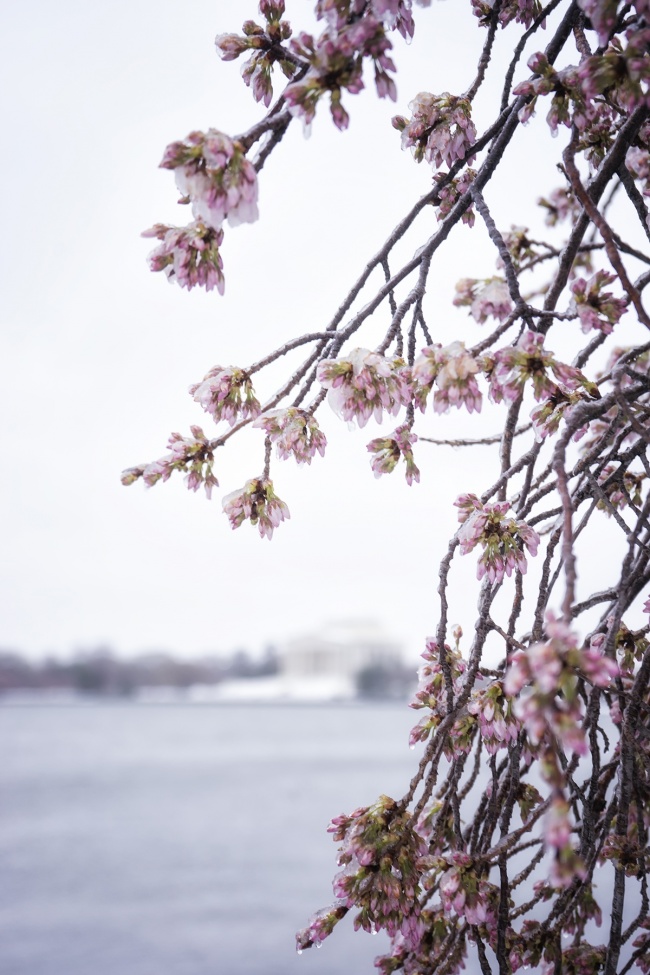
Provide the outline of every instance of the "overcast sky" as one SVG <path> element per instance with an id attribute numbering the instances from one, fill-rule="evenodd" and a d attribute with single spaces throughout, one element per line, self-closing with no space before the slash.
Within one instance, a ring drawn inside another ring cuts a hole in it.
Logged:
<path id="1" fill-rule="evenodd" d="M 351 434 L 326 406 L 320 417 L 331 447 L 307 469 L 276 461 L 271 476 L 292 513 L 270 544 L 247 524 L 233 533 L 221 509 L 221 497 L 262 470 L 262 438 L 246 435 L 216 456 L 221 487 L 211 502 L 186 490 L 181 479 L 150 489 L 120 486 L 121 469 L 163 455 L 169 433 L 199 422 L 212 433 L 212 423 L 186 393 L 212 365 L 246 365 L 290 337 L 325 325 L 354 279 L 408 206 L 430 187 L 431 171 L 404 154 L 389 119 L 420 90 L 460 92 L 468 86 L 482 36 L 466 4 L 438 3 L 419 13 L 419 37 L 409 50 L 397 37 L 398 103 L 378 103 L 372 94 L 345 98 L 351 129 L 339 134 L 322 106 L 307 140 L 296 123 L 260 175 L 260 222 L 227 231 L 224 249 L 226 296 L 183 291 L 148 271 L 145 258 L 152 244 L 138 235 L 156 221 L 187 222 L 187 210 L 178 210 L 172 174 L 157 167 L 166 143 L 211 126 L 235 135 L 261 116 L 239 77 L 239 63 L 223 64 L 215 54 L 213 37 L 257 15 L 253 2 L 114 0 L 109 4 L 34 1 L 13 5 L 5 20 L 0 61 L 5 98 L 0 391 L 3 418 L 2 597 L 0 647 L 38 655 L 106 645 L 123 654 L 162 648 L 186 655 L 245 647 L 255 651 L 338 618 L 376 619 L 414 655 L 436 620 L 436 566 L 456 525 L 452 501 L 460 490 L 482 490 L 493 469 L 480 470 L 481 458 L 420 445 L 421 484 L 408 489 L 400 473 L 375 480 L 364 445 L 389 424 Z M 492 255 L 480 230 L 459 230 L 430 282 L 428 311 L 438 337 L 451 342 L 465 314 L 449 308 L 455 279 L 495 273 Z M 520 135 L 525 167 L 489 199 L 512 222 L 521 222 L 516 197 L 534 177 L 547 191 L 558 181 L 535 154 L 532 128 Z M 457 421 L 433 420 L 419 432 L 442 437 L 457 432 Z M 308 25 L 312 4 L 295 1 L 295 26 Z M 431 233 L 436 219 L 430 210 L 419 228 L 420 244 Z M 462 25 L 434 47 L 442 29 Z"/>

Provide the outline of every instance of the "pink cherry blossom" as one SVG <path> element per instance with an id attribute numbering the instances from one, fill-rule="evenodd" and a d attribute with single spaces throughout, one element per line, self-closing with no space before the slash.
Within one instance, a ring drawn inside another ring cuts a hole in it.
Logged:
<path id="1" fill-rule="evenodd" d="M 170 282 L 175 282 L 188 290 L 198 285 L 205 287 L 206 292 L 216 288 L 220 295 L 224 293 L 225 283 L 223 272 L 223 264 L 219 249 L 223 240 L 223 231 L 213 229 L 198 220 L 185 227 L 177 227 L 161 224 L 157 224 L 142 234 L 143 237 L 154 237 L 163 242 L 148 257 L 151 270 L 155 272 L 163 271 Z"/>
<path id="2" fill-rule="evenodd" d="M 570 218 L 575 218 L 580 209 L 579 205 L 570 189 L 565 187 L 553 189 L 547 198 L 542 197 L 537 200 L 538 205 L 544 208 L 547 212 L 545 222 L 549 226 L 556 226 L 558 223 Z"/>
<path id="3" fill-rule="evenodd" d="M 344 358 L 324 360 L 318 366 L 317 376 L 320 383 L 329 390 L 328 400 L 333 410 L 349 423 L 356 421 L 362 428 L 372 416 L 380 423 L 384 412 L 397 416 L 401 407 L 409 404 L 411 400 L 410 373 L 403 360 L 397 357 L 388 358 L 367 349 L 357 348 Z"/>
<path id="4" fill-rule="evenodd" d="M 409 485 L 420 480 L 420 472 L 414 460 L 412 446 L 418 439 L 407 425 L 400 425 L 390 437 L 373 439 L 367 446 L 367 450 L 374 454 L 371 465 L 376 477 L 392 472 L 400 459 L 404 459 L 406 468 L 405 473 L 406 480 Z"/>
<path id="5" fill-rule="evenodd" d="M 636 28 L 623 34 L 627 43 L 623 46 L 621 34 L 612 39 L 606 50 L 588 57 L 581 62 L 577 72 L 584 98 L 587 103 L 593 102 L 597 96 L 607 92 L 609 98 L 621 108 L 629 112 L 646 103 L 648 82 L 650 78 L 650 64 L 647 57 L 648 46 L 650 42 L 650 28 Z"/>
<path id="6" fill-rule="evenodd" d="M 239 419 L 250 419 L 259 415 L 260 405 L 254 394 L 251 379 L 245 371 L 233 366 L 226 367 L 216 366 L 210 369 L 202 381 L 189 387 L 189 391 L 193 398 L 217 422 L 224 419 L 232 428 Z"/>
<path id="7" fill-rule="evenodd" d="M 459 409 L 464 405 L 469 413 L 481 411 L 482 396 L 475 378 L 480 369 L 479 363 L 465 348 L 464 343 L 456 341 L 444 347 L 438 344 L 423 349 L 421 355 L 414 363 L 412 374 L 414 385 L 414 398 L 417 405 L 424 412 L 428 395 L 435 381 L 437 387 L 433 396 L 434 412 L 439 413 L 448 412 L 452 405 Z"/>
<path id="8" fill-rule="evenodd" d="M 313 415 L 297 407 L 267 411 L 255 420 L 252 426 L 264 429 L 271 441 L 275 443 L 278 455 L 282 460 L 292 456 L 298 464 L 309 464 L 317 452 L 324 457 L 327 440 Z"/>
<path id="9" fill-rule="evenodd" d="M 647 149 L 633 146 L 629 148 L 626 155 L 625 164 L 627 168 L 636 180 L 643 182 L 642 193 L 648 197 L 650 194 L 650 153 Z"/>
<path id="10" fill-rule="evenodd" d="M 572 298 L 571 309 L 577 313 L 581 323 L 582 331 L 586 333 L 593 329 L 609 334 L 615 325 L 626 311 L 628 301 L 624 298 L 615 298 L 611 291 L 604 291 L 604 286 L 616 280 L 616 275 L 600 270 L 587 280 L 581 277 L 575 279 L 571 286 Z"/>
<path id="11" fill-rule="evenodd" d="M 542 8 L 541 0 L 503 0 L 500 6 L 498 16 L 500 26 L 505 27 L 513 21 L 523 24 L 527 29 L 541 12 Z M 490 22 L 495 4 L 495 0 L 471 0 L 472 10 L 482 26 L 487 26 Z"/>
<path id="12" fill-rule="evenodd" d="M 340 842 L 338 862 L 342 869 L 334 879 L 333 887 L 337 903 L 333 910 L 357 908 L 359 912 L 354 919 L 354 929 L 362 928 L 367 931 L 385 929 L 391 937 L 400 934 L 412 948 L 417 947 L 425 928 L 420 922 L 420 875 L 425 866 L 428 852 L 426 842 L 416 830 L 409 814 L 399 809 L 396 802 L 388 796 L 381 796 L 373 805 L 356 809 L 351 815 L 335 817 L 329 828 L 335 841 Z M 305 946 L 311 937 L 311 926 L 299 933 L 298 947 Z M 330 918 L 325 921 L 327 926 L 332 923 Z"/>
<path id="13" fill-rule="evenodd" d="M 459 508 L 459 519 L 461 526 L 458 532 L 461 554 L 468 554 L 479 544 L 484 548 L 478 564 L 477 576 L 480 580 L 486 574 L 491 583 L 501 583 L 505 575 L 510 576 L 515 569 L 525 574 L 528 565 L 523 548 L 527 548 L 532 556 L 536 556 L 539 543 L 539 535 L 524 522 L 507 516 L 511 505 L 507 502 L 482 503 L 475 495 L 460 495 L 454 505 Z"/>
<path id="14" fill-rule="evenodd" d="M 520 397 L 528 380 L 532 381 L 533 395 L 538 400 L 555 395 L 558 387 L 551 378 L 550 373 L 568 389 L 576 389 L 586 381 L 578 369 L 556 360 L 553 353 L 543 347 L 544 335 L 527 330 L 521 337 L 516 345 L 504 347 L 494 354 L 489 372 L 490 398 L 497 403 L 502 401 L 513 402 Z"/>
<path id="15" fill-rule="evenodd" d="M 452 95 L 447 92 L 437 96 L 427 92 L 421 92 L 408 104 L 412 115 L 410 120 L 402 116 L 396 116 L 393 120 L 393 126 L 402 133 L 402 148 L 411 148 L 415 159 L 419 162 L 423 159 L 437 167 L 444 163 L 450 167 L 457 159 L 464 159 L 477 137 L 475 126 L 471 119 L 471 105 L 466 99 Z M 473 156 L 466 161 L 471 163 Z"/>
<path id="16" fill-rule="evenodd" d="M 583 714 L 577 690 L 577 677 L 583 675 L 594 685 L 605 688 L 618 673 L 618 667 L 614 661 L 604 656 L 597 642 L 592 641 L 588 647 L 580 647 L 577 635 L 561 620 L 548 613 L 546 621 L 546 641 L 532 644 L 525 650 L 517 650 L 511 655 L 504 683 L 504 691 L 508 696 L 517 697 L 515 712 L 526 728 L 534 744 L 554 737 L 567 748 L 579 754 L 586 754 L 587 745 L 583 728 Z M 522 695 L 522 690 L 526 685 L 530 685 L 527 693 Z"/>
<path id="17" fill-rule="evenodd" d="M 174 171 L 178 189 L 191 205 L 194 217 L 215 230 L 219 230 L 227 218 L 231 226 L 254 221 L 258 219 L 257 198 L 257 175 L 254 168 L 245 155 L 241 145 L 216 129 L 210 129 L 206 132 L 194 131 L 185 140 L 170 144 L 166 149 L 160 166 Z"/>
<path id="18" fill-rule="evenodd" d="M 453 300 L 453 304 L 457 306 L 469 306 L 473 318 L 480 324 L 484 323 L 489 317 L 493 317 L 500 321 L 505 321 L 512 312 L 513 306 L 507 285 L 504 279 L 500 277 L 494 277 L 489 279 L 481 280 L 465 278 L 456 283 L 456 295 Z"/>
<path id="19" fill-rule="evenodd" d="M 223 498 L 222 505 L 233 529 L 240 527 L 247 520 L 257 526 L 261 537 L 271 539 L 274 530 L 282 521 L 290 519 L 288 506 L 275 494 L 272 481 L 265 477 L 249 479 L 243 488 L 232 492 Z"/>
<path id="20" fill-rule="evenodd" d="M 327 93 L 330 97 L 330 109 L 335 125 L 340 129 L 346 129 L 350 118 L 340 102 L 343 89 L 354 95 L 364 89 L 363 74 L 363 59 L 370 60 L 374 69 L 376 91 L 380 97 L 388 97 L 395 101 L 396 89 L 391 74 L 396 69 L 388 53 L 392 46 L 382 23 L 370 14 L 327 29 L 317 38 L 302 31 L 291 43 L 292 51 L 309 65 L 306 75 L 285 88 L 284 96 L 291 112 L 302 118 L 305 126 L 309 126 L 315 114 L 318 101 Z"/>
<path id="21" fill-rule="evenodd" d="M 204 487 L 207 497 L 211 498 L 212 488 L 219 485 L 213 473 L 214 454 L 212 445 L 205 435 L 201 427 L 193 425 L 191 429 L 192 437 L 184 437 L 179 433 L 172 433 L 168 442 L 171 453 L 151 463 L 130 468 L 124 471 L 121 478 L 122 484 L 127 486 L 141 478 L 149 488 L 159 481 L 167 481 L 175 470 L 186 473 L 185 482 L 189 490 L 197 491 L 200 486 Z"/>
<path id="22" fill-rule="evenodd" d="M 478 718 L 481 737 L 488 753 L 495 754 L 500 748 L 508 748 L 511 742 L 516 741 L 521 726 L 518 719 L 514 713 L 512 701 L 505 695 L 502 681 L 492 681 L 486 688 L 474 688 L 467 708 L 469 713 Z"/>
<path id="23" fill-rule="evenodd" d="M 310 919 L 308 926 L 296 934 L 296 946 L 298 953 L 313 945 L 320 946 L 325 939 L 329 936 L 340 919 L 347 913 L 348 909 L 345 905 L 333 904 L 314 913 Z"/>

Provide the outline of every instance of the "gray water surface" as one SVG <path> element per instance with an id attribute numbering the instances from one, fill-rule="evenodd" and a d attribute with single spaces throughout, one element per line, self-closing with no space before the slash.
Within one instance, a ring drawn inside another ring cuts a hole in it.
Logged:
<path id="1" fill-rule="evenodd" d="M 325 830 L 330 817 L 371 802 L 382 792 L 398 797 L 405 791 L 416 763 L 406 741 L 415 716 L 406 706 L 321 707 L 191 706 L 150 707 L 127 704 L 67 707 L 0 707 L 0 975 L 361 975 L 373 972 L 372 958 L 385 949 L 382 935 L 353 934 L 348 917 L 322 948 L 295 955 L 293 935 L 315 909 L 330 903 L 336 848 Z"/>

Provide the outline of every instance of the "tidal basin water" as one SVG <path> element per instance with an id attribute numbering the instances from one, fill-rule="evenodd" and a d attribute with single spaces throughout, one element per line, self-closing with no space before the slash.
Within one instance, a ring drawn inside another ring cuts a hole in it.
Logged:
<path id="1" fill-rule="evenodd" d="M 362 975 L 374 972 L 372 959 L 384 949 L 383 935 L 353 934 L 349 917 L 322 947 L 296 955 L 293 935 L 315 909 L 331 903 L 336 847 L 325 830 L 330 817 L 373 801 L 382 791 L 397 798 L 405 792 L 418 757 L 408 749 L 408 731 L 418 716 L 405 705 L 321 706 L 144 706 L 131 703 L 75 706 L 0 706 L 0 972 L 4 975 Z"/>

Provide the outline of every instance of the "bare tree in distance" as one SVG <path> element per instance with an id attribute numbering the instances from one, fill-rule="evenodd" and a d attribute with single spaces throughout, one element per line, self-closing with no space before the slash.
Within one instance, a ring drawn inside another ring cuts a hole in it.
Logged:
<path id="1" fill-rule="evenodd" d="M 333 316 L 246 366 L 214 366 L 189 392 L 218 428 L 212 437 L 197 424 L 187 436 L 174 432 L 162 459 L 124 471 L 122 482 L 154 484 L 180 471 L 192 491 L 216 489 L 215 454 L 247 424 L 260 430 L 262 472 L 222 499 L 233 529 L 248 521 L 269 539 L 290 513 L 271 480 L 272 455 L 306 465 L 328 445 L 319 421 L 326 409 L 358 427 L 389 414 L 396 429 L 367 443 L 376 476 L 402 471 L 409 487 L 420 479 L 416 453 L 448 445 L 481 452 L 481 467 L 491 473 L 482 494 L 464 493 L 455 501 L 457 525 L 439 567 L 438 596 L 413 706 L 423 714 L 410 737 L 421 753 L 407 793 L 334 818 L 329 829 L 340 846 L 333 904 L 315 914 L 297 937 L 298 951 L 322 942 L 349 911 L 358 929 L 389 932 L 391 950 L 375 962 L 380 971 L 446 975 L 466 970 L 503 974 L 530 967 L 545 973 L 650 972 L 648 872 L 650 809 L 650 646 L 645 618 L 650 611 L 650 536 L 647 447 L 650 431 L 650 319 L 642 301 L 650 276 L 650 118 L 650 2 L 646 0 L 466 0 L 466 31 L 483 31 L 483 49 L 464 92 L 419 93 L 392 123 L 416 161 L 432 168 L 432 189 L 417 200 L 363 269 Z M 391 38 L 413 36 L 416 10 L 410 0 L 317 0 L 320 34 L 297 33 L 285 18 L 285 0 L 259 0 L 259 19 L 216 39 L 223 60 L 243 59 L 242 78 L 264 110 L 258 124 L 233 138 L 211 127 L 167 146 L 161 165 L 171 171 L 193 218 L 186 226 L 155 225 L 145 234 L 158 240 L 149 265 L 182 287 L 224 290 L 224 226 L 256 221 L 259 174 L 291 124 L 322 124 L 327 108 L 337 129 L 347 128 L 352 97 L 372 78 L 379 97 L 396 98 Z M 487 279 L 460 277 L 453 302 L 486 332 L 474 345 L 436 333 L 429 281 L 452 230 L 475 235 L 481 226 L 494 247 L 495 273 Z M 523 127 L 534 115 L 546 117 L 544 152 L 557 160 L 558 186 L 543 196 L 533 184 L 525 212 L 538 227 L 497 226 L 490 203 L 491 179 L 518 164 L 513 152 Z M 448 618 L 456 561 L 466 556 L 477 561 L 477 616 L 462 628 Z M 479 413 L 485 397 L 502 411 L 494 436 L 445 437 L 443 416 L 453 409 Z M 271 398 L 258 397 L 259 373 L 297 349 L 304 357 Z M 501 83 L 490 114 L 474 105 L 489 76 Z M 418 250 L 405 261 L 399 245 L 414 235 Z M 589 591 L 578 585 L 578 568 L 589 562 Z M 616 531 L 617 547 L 602 546 L 605 524 Z M 418 31 L 427 29 L 427 10 L 418 12 Z"/>

